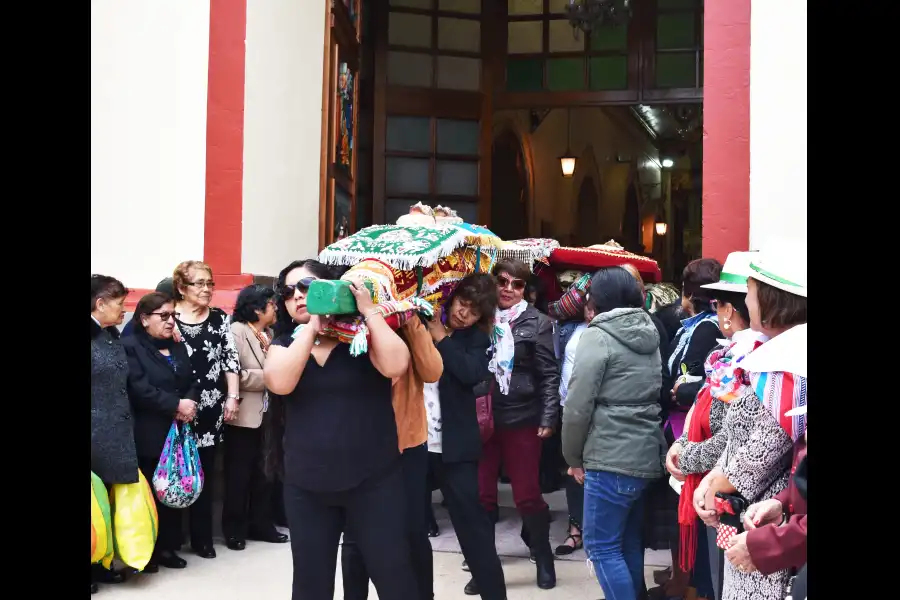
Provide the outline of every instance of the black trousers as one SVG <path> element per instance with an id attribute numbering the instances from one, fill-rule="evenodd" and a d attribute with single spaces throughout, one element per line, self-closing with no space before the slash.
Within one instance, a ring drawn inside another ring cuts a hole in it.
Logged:
<path id="1" fill-rule="evenodd" d="M 218 457 L 218 446 L 200 448 L 198 451 L 202 467 L 204 471 L 204 487 L 198 499 L 188 508 L 190 537 L 191 545 L 196 547 L 213 545 L 213 483 Z"/>
<path id="2" fill-rule="evenodd" d="M 264 475 L 262 465 L 262 430 L 250 428 L 226 425 L 226 441 L 224 449 L 224 497 L 222 519 L 223 534 L 226 538 L 233 537 L 245 540 L 249 533 L 265 535 L 275 530 L 272 518 L 272 483 L 267 481 Z"/>
<path id="3" fill-rule="evenodd" d="M 419 591 L 418 599 L 433 600 L 433 557 L 427 529 L 427 513 L 421 499 L 427 485 L 428 453 L 425 444 L 407 449 L 402 453 L 400 461 L 403 480 L 403 487 L 406 500 L 405 529 L 411 553 L 411 559 Z M 358 542 L 358 535 L 351 520 L 345 528 L 341 560 L 344 594 L 344 600 L 367 600 L 369 573 Z"/>
<path id="4" fill-rule="evenodd" d="M 441 453 L 429 453 L 429 466 L 447 503 L 447 507 L 451 521 L 470 571 L 478 586 L 483 600 L 505 600 L 507 596 L 504 574 L 495 546 L 493 523 L 480 502 L 479 495 L 478 462 L 444 463 Z M 427 503 L 430 507 L 431 496 L 429 491 L 427 495 Z"/>
<path id="5" fill-rule="evenodd" d="M 292 600 L 334 600 L 334 575 L 337 564 L 337 552 L 341 534 L 347 522 L 352 522 L 357 543 L 380 600 L 409 600 L 419 597 L 406 530 L 407 517 L 402 468 L 398 458 L 387 472 L 371 478 L 354 488 L 339 492 L 312 492 L 284 482 L 285 507 L 290 528 L 293 565 Z"/>
<path id="6" fill-rule="evenodd" d="M 179 551 L 183 543 L 182 525 L 182 511 L 162 504 L 155 499 L 158 517 L 157 539 L 154 549 L 154 555 L 162 551 Z M 151 488 L 154 474 L 159 461 L 159 457 L 138 457 L 139 467 Z"/>

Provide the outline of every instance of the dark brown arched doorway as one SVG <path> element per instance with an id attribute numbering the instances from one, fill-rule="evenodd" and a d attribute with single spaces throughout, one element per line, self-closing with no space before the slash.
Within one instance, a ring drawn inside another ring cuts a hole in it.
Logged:
<path id="1" fill-rule="evenodd" d="M 528 237 L 528 177 L 520 139 L 511 131 L 507 130 L 494 140 L 492 151 L 492 175 L 491 218 L 490 229 L 502 239 L 511 240 Z"/>
<path id="2" fill-rule="evenodd" d="M 625 207 L 622 225 L 622 239 L 621 243 L 628 251 L 640 254 L 644 253 L 644 249 L 641 241 L 641 230 L 640 207 L 635 182 L 627 187 L 625 202 Z"/>
<path id="3" fill-rule="evenodd" d="M 599 218 L 599 199 L 593 179 L 589 176 L 583 179 L 578 193 L 577 201 L 576 226 L 576 246 L 587 246 L 600 243 L 604 240 L 598 240 L 599 232 L 598 224 Z"/>

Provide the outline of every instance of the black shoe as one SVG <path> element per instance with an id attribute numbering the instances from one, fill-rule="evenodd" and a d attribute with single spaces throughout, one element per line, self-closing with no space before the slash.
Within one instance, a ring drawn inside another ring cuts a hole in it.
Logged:
<path id="1" fill-rule="evenodd" d="M 192 544 L 192 549 L 196 554 L 202 558 L 208 559 L 212 559 L 217 557 L 217 555 L 213 545 L 211 544 L 195 545 Z"/>
<path id="2" fill-rule="evenodd" d="M 150 574 L 154 574 L 159 572 L 159 565 L 152 561 L 148 562 L 141 573 Z"/>
<path id="3" fill-rule="evenodd" d="M 226 546 L 231 550 L 238 551 L 243 551 L 246 547 L 246 541 L 242 539 L 235 536 L 231 536 L 226 539 Z"/>
<path id="4" fill-rule="evenodd" d="M 556 585 L 556 574 L 553 554 L 549 541 L 549 531 L 550 521 L 549 508 L 535 514 L 523 516 L 523 520 L 532 551 L 535 557 L 537 586 L 541 589 L 553 589 Z"/>
<path id="5" fill-rule="evenodd" d="M 269 531 L 264 533 L 251 531 L 247 537 L 247 539 L 261 542 L 281 544 L 289 541 L 289 536 L 278 532 L 274 527 Z"/>
<path id="6" fill-rule="evenodd" d="M 104 568 L 100 565 L 93 565 L 92 570 L 92 580 L 97 583 L 112 584 L 119 584 L 125 581 L 125 577 L 123 573 L 110 570 Z"/>
<path id="7" fill-rule="evenodd" d="M 437 537 L 441 534 L 438 526 L 436 522 L 431 522 L 428 527 L 428 537 L 433 538 Z"/>
<path id="8" fill-rule="evenodd" d="M 466 585 L 464 588 L 464 594 L 470 596 L 479 595 L 480 591 L 473 577 Z"/>
<path id="9" fill-rule="evenodd" d="M 93 583 L 92 581 L 91 586 L 91 594 L 94 594 L 98 592 L 99 588 L 97 583 Z"/>
<path id="10" fill-rule="evenodd" d="M 173 551 L 160 551 L 153 561 L 157 565 L 171 569 L 182 569 L 187 566 L 187 562 Z"/>

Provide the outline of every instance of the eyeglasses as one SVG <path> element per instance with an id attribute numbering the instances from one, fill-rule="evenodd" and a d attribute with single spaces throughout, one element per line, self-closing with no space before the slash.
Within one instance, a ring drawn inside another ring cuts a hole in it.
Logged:
<path id="1" fill-rule="evenodd" d="M 312 282 L 317 280 L 319 278 L 312 276 L 306 277 L 300 280 L 295 284 L 282 286 L 281 293 L 282 298 L 286 300 L 294 297 L 297 290 L 301 290 L 301 293 L 306 294 Z"/>
<path id="2" fill-rule="evenodd" d="M 521 279 L 511 278 L 501 275 L 496 277 L 496 281 L 499 288 L 504 289 L 511 286 L 513 290 L 519 291 L 523 290 L 526 286 L 526 281 Z"/>
<path id="3" fill-rule="evenodd" d="M 215 289 L 215 283 L 213 280 L 207 281 L 190 282 L 185 285 L 196 287 L 199 289 L 207 288 L 211 290 Z"/>
<path id="4" fill-rule="evenodd" d="M 180 312 L 171 312 L 166 311 L 162 312 L 154 312 L 149 314 L 156 315 L 160 317 L 162 321 L 166 322 L 171 318 L 176 318 L 180 317 Z"/>

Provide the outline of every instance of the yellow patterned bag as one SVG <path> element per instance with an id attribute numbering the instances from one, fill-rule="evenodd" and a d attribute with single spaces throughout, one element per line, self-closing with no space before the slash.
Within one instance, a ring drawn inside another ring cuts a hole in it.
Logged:
<path id="1" fill-rule="evenodd" d="M 92 472 L 91 477 L 91 564 L 100 563 L 108 570 L 111 565 L 114 553 L 109 501 L 107 490 L 98 476 Z"/>
<path id="2" fill-rule="evenodd" d="M 112 509 L 113 535 L 116 555 L 127 565 L 140 571 L 144 569 L 151 558 L 157 537 L 158 517 L 153 493 L 143 474 L 139 472 L 139 482 L 131 484 L 113 484 L 110 496 Z"/>

